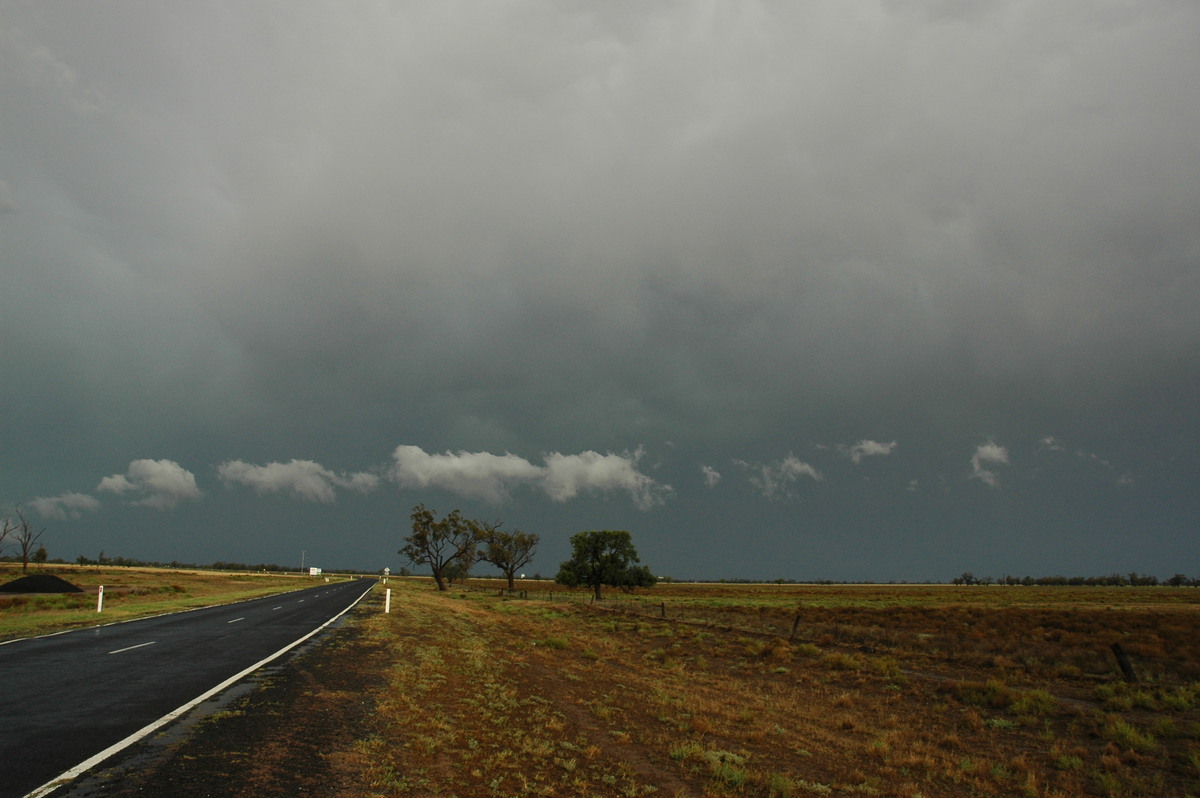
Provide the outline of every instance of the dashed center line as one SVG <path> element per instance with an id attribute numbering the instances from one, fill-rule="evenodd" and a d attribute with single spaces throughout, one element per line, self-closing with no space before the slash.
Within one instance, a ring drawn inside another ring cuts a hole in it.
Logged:
<path id="1" fill-rule="evenodd" d="M 115 650 L 108 652 L 108 654 L 117 654 L 151 645 L 154 645 L 157 641 L 148 642 Z"/>
<path id="2" fill-rule="evenodd" d="M 279 606 L 272 608 L 272 611 L 274 611 L 282 609 L 282 606 Z"/>
<path id="3" fill-rule="evenodd" d="M 238 617 L 240 618 L 233 619 L 227 622 L 229 624 L 236 623 L 245 619 L 244 617 Z"/>

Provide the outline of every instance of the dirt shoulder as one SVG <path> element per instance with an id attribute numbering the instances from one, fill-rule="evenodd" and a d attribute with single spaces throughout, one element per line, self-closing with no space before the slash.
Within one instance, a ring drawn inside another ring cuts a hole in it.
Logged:
<path id="1" fill-rule="evenodd" d="M 391 614 L 384 615 L 378 592 L 359 604 L 345 623 L 189 728 L 146 744 L 77 784 L 71 796 L 439 796 L 795 796 L 841 794 L 894 796 L 1184 794 L 1190 782 L 1192 710 L 1174 719 L 1175 738 L 1158 718 L 1158 740 L 1133 737 L 1100 711 L 987 680 L 915 679 L 894 656 L 744 632 L 605 612 L 582 605 L 457 594 L 412 587 L 394 591 Z"/>

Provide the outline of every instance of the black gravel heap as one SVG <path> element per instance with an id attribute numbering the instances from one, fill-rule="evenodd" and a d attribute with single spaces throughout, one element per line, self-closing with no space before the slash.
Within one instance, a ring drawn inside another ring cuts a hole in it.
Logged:
<path id="1" fill-rule="evenodd" d="M 57 576 L 46 574 L 37 574 L 21 577 L 0 586 L 0 593 L 83 593 L 83 589 Z"/>

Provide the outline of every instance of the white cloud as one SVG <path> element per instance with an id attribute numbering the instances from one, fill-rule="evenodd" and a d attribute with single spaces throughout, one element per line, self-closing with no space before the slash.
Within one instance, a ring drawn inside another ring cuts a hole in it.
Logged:
<path id="1" fill-rule="evenodd" d="M 971 459 L 972 471 L 970 478 L 978 479 L 991 487 L 996 488 L 1000 486 L 999 477 L 995 472 L 985 467 L 985 464 L 993 464 L 1006 465 L 1010 462 L 1007 449 L 989 440 L 987 443 L 979 445 Z"/>
<path id="2" fill-rule="evenodd" d="M 172 460 L 139 459 L 131 462 L 126 474 L 116 474 L 103 478 L 97 486 L 97 490 L 111 492 L 121 495 L 129 493 L 143 497 L 131 502 L 133 505 L 150 507 L 161 510 L 173 509 L 181 501 L 198 499 L 203 495 L 197 486 L 194 475 Z"/>
<path id="3" fill-rule="evenodd" d="M 823 476 L 813 467 L 790 454 L 776 463 L 754 464 L 735 459 L 734 464 L 750 472 L 748 479 L 767 499 L 790 496 L 789 486 L 801 477 L 807 477 L 816 481 L 823 481 Z"/>
<path id="4" fill-rule="evenodd" d="M 260 466 L 237 460 L 225 462 L 218 467 L 218 475 L 227 484 L 241 484 L 254 488 L 259 494 L 289 492 L 301 499 L 325 503 L 335 501 L 335 486 L 367 493 L 378 485 L 379 479 L 377 475 L 366 472 L 347 474 L 338 474 L 311 460 L 293 460 L 287 463 L 273 462 Z"/>
<path id="5" fill-rule="evenodd" d="M 713 468 L 704 464 L 701 468 L 701 470 L 704 475 L 704 480 L 706 487 L 711 488 L 720 482 L 721 478 L 721 474 Z"/>
<path id="6" fill-rule="evenodd" d="M 864 457 L 873 456 L 885 456 L 890 455 L 897 445 L 896 441 L 882 443 L 865 439 L 850 447 L 839 447 L 855 464 L 859 464 Z"/>
<path id="7" fill-rule="evenodd" d="M 553 500 L 561 502 L 574 498 L 580 491 L 597 491 L 624 490 L 629 492 L 637 508 L 645 510 L 662 503 L 671 489 L 658 483 L 636 469 L 642 453 L 640 448 L 632 453 L 602 455 L 592 450 L 570 456 L 552 452 L 545 456 L 546 466 L 542 487 Z"/>
<path id="8" fill-rule="evenodd" d="M 134 489 L 134 485 L 123 474 L 117 474 L 103 478 L 97 486 L 97 490 L 123 494 L 128 491 Z"/>
<path id="9" fill-rule="evenodd" d="M 32 500 L 28 504 L 30 508 L 44 518 L 59 519 L 63 520 L 79 518 L 83 512 L 93 512 L 98 510 L 102 507 L 101 502 L 92 496 L 74 492 L 70 492 L 58 496 L 48 497 L 38 497 Z"/>
<path id="10" fill-rule="evenodd" d="M 519 456 L 511 454 L 497 455 L 485 452 L 429 454 L 418 446 L 400 445 L 393 452 L 394 466 L 390 472 L 393 479 L 403 487 L 422 488 L 434 487 L 444 489 L 466 497 L 498 502 L 507 499 L 511 486 L 537 481 L 541 476 L 543 470 Z"/>
<path id="11" fill-rule="evenodd" d="M 626 490 L 630 493 L 637 507 L 647 509 L 661 502 L 670 489 L 636 470 L 642 452 L 602 455 L 593 451 L 567 455 L 555 452 L 545 455 L 545 466 L 539 466 L 515 454 L 496 455 L 486 452 L 450 452 L 431 454 L 416 446 L 400 444 L 393 453 L 394 465 L 389 474 L 400 486 L 414 488 L 437 487 L 467 497 L 496 502 L 504 501 L 515 487 L 526 485 L 542 490 L 554 501 L 567 501 L 586 491 Z"/>

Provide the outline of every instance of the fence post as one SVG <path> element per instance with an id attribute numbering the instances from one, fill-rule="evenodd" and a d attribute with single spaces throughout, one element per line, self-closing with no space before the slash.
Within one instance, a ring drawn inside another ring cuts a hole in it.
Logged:
<path id="1" fill-rule="evenodd" d="M 103 596 L 104 586 L 100 584 L 98 591 L 97 613 L 101 613 L 103 605 Z"/>
<path id="2" fill-rule="evenodd" d="M 1112 643 L 1111 649 L 1126 680 L 1130 682 L 1138 682 L 1137 678 L 1132 666 L 1127 656 L 1119 643 Z"/>
<path id="3" fill-rule="evenodd" d="M 385 591 L 385 613 L 390 613 L 391 589 L 388 587 Z"/>
<path id="4" fill-rule="evenodd" d="M 665 601 L 661 603 L 660 608 L 660 617 L 665 618 Z"/>
<path id="5" fill-rule="evenodd" d="M 793 623 L 791 633 L 789 637 L 789 641 L 794 640 L 801 618 L 802 617 L 798 614 L 795 619 Z"/>

